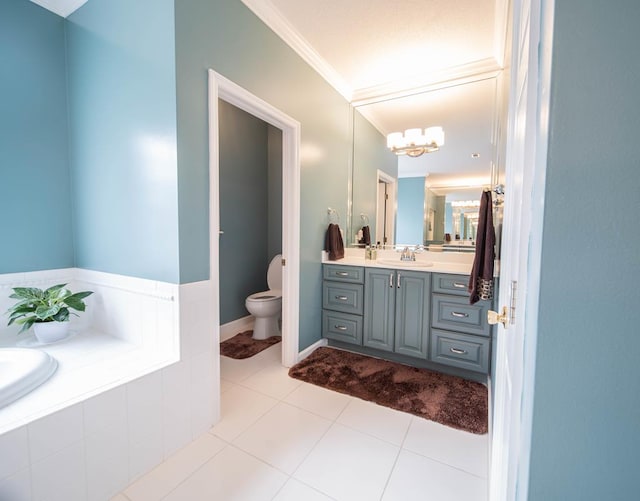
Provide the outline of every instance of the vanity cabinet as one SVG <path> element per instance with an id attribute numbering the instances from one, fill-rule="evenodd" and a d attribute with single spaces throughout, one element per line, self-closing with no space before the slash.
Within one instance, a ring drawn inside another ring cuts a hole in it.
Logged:
<path id="1" fill-rule="evenodd" d="M 358 267 L 324 264 L 323 269 L 323 290 L 322 335 L 326 338 L 357 345 L 362 345 L 363 330 L 364 268 Z"/>
<path id="2" fill-rule="evenodd" d="M 387 269 L 367 268 L 365 272 L 364 303 L 364 323 L 363 346 L 426 360 L 429 336 L 431 277 L 429 273 Z"/>
<path id="3" fill-rule="evenodd" d="M 381 357 L 473 378 L 489 372 L 491 341 L 491 330 L 486 319 L 492 301 L 481 301 L 473 305 L 469 304 L 469 295 L 467 291 L 468 276 L 462 275 L 395 269 L 323 264 L 323 291 L 322 334 L 325 338 L 352 346 L 354 350 Z"/>
<path id="4" fill-rule="evenodd" d="M 469 304 L 469 295 L 467 288 L 469 276 L 459 275 L 440 274 L 436 273 L 433 277 L 431 332 L 429 359 L 434 362 L 477 372 L 489 373 L 490 347 L 490 327 L 487 321 L 487 312 L 490 308 L 491 301 L 479 301 L 473 305 Z"/>

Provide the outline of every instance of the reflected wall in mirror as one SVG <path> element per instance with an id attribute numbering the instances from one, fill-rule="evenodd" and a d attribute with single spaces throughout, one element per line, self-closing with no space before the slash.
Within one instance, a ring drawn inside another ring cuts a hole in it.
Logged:
<path id="1" fill-rule="evenodd" d="M 408 245 L 432 245 L 454 250 L 473 250 L 476 231 L 479 200 L 483 189 L 493 186 L 497 181 L 496 156 L 498 85 L 499 78 L 495 74 L 467 83 L 444 85 L 437 89 L 354 107 L 354 130 L 351 226 L 348 231 L 350 245 L 364 244 L 359 235 L 365 215 L 368 219 L 372 243 L 401 246 Z M 445 143 L 438 151 L 415 157 L 394 155 L 386 147 L 386 134 L 418 127 L 425 128 L 440 125 L 445 131 Z"/>

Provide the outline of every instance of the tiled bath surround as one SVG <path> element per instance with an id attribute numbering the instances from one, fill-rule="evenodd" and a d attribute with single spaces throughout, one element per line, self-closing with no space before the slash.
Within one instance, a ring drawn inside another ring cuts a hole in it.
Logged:
<path id="1" fill-rule="evenodd" d="M 178 285 L 77 269 L 0 275 L 0 310 L 5 311 L 12 301 L 7 298 L 14 286 L 47 286 L 68 281 L 72 290 L 92 290 L 96 293 L 89 297 L 87 313 L 73 321 L 71 328 L 79 334 L 65 342 L 45 347 L 61 362 L 57 374 L 40 388 L 0 411 L 0 498 L 14 501 L 55 499 L 74 500 L 105 500 L 183 446 L 209 429 L 219 414 L 219 404 L 214 396 L 219 370 L 217 347 L 212 344 L 212 335 L 211 290 L 209 281 Z M 6 329 L 4 320 L 0 329 L 0 341 L 3 345 L 16 344 L 15 328 Z"/>

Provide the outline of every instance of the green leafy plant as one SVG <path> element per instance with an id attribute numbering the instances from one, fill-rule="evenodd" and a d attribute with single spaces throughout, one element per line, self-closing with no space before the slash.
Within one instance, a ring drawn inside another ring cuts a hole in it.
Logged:
<path id="1" fill-rule="evenodd" d="M 73 293 L 66 288 L 66 284 L 59 284 L 44 290 L 37 288 L 25 288 L 21 287 L 13 288 L 13 293 L 8 297 L 20 300 L 7 311 L 9 318 L 8 325 L 16 324 L 22 326 L 19 334 L 29 329 L 34 323 L 49 322 L 63 322 L 68 320 L 71 312 L 68 310 L 85 311 L 86 306 L 83 299 L 92 294 L 92 291 Z"/>

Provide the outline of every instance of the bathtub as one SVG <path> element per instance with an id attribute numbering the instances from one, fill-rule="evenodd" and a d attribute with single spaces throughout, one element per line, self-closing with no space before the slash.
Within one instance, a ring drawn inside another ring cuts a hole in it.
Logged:
<path id="1" fill-rule="evenodd" d="M 55 372 L 58 366 L 57 361 L 46 352 L 34 349 L 20 348 L 0 348 L 0 409 L 30 392 L 48 380 Z"/>

